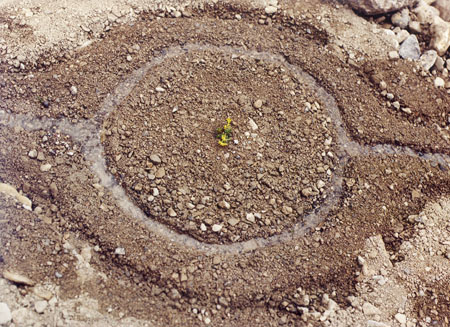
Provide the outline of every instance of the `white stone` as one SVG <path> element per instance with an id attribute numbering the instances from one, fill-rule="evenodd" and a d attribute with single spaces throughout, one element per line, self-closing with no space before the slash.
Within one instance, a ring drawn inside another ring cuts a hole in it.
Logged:
<path id="1" fill-rule="evenodd" d="M 119 247 L 115 249 L 115 254 L 121 255 L 125 255 L 125 253 L 126 253 L 124 248 L 120 247 Z"/>
<path id="2" fill-rule="evenodd" d="M 267 6 L 265 9 L 265 13 L 269 15 L 271 15 L 277 12 L 277 7 L 273 6 Z"/>
<path id="3" fill-rule="evenodd" d="M 391 59 L 399 59 L 400 57 L 398 52 L 394 50 L 395 51 L 391 51 L 388 53 L 388 57 Z"/>
<path id="4" fill-rule="evenodd" d="M 215 232 L 220 232 L 222 229 L 222 225 L 218 224 L 214 224 L 212 227 L 212 230 Z"/>
<path id="5" fill-rule="evenodd" d="M 400 44 L 401 43 L 411 34 L 406 30 L 403 30 L 399 31 L 396 35 L 397 40 Z"/>
<path id="6" fill-rule="evenodd" d="M 252 130 L 255 131 L 258 129 L 258 126 L 252 118 L 249 118 L 249 124 Z"/>
<path id="7" fill-rule="evenodd" d="M 174 209 L 173 208 L 169 208 L 167 212 L 170 217 L 176 217 L 177 215 Z"/>
<path id="8" fill-rule="evenodd" d="M 407 320 L 406 316 L 405 314 L 397 313 L 395 316 L 395 318 L 398 322 L 402 324 L 406 324 Z"/>
<path id="9" fill-rule="evenodd" d="M 6 324 L 10 322 L 12 319 L 12 315 L 10 310 L 7 304 L 3 302 L 0 302 L 0 325 Z"/>
<path id="10" fill-rule="evenodd" d="M 40 166 L 40 171 L 42 172 L 46 172 L 51 171 L 49 170 L 53 167 L 52 166 L 51 164 L 44 164 Z"/>
<path id="11" fill-rule="evenodd" d="M 367 316 L 380 315 L 381 313 L 381 311 L 376 307 L 372 304 L 368 302 L 365 302 L 362 307 L 363 311 L 363 313 Z"/>
<path id="12" fill-rule="evenodd" d="M 47 307 L 48 304 L 47 301 L 43 301 L 44 300 L 40 301 L 36 301 L 34 305 L 35 311 L 40 314 L 44 312 Z"/>
<path id="13" fill-rule="evenodd" d="M 160 92 L 160 93 L 165 91 L 165 89 L 161 87 L 156 87 L 155 90 L 156 92 Z"/>
<path id="14" fill-rule="evenodd" d="M 431 69 L 435 63 L 438 56 L 437 57 L 437 52 L 434 50 L 429 50 L 425 52 L 424 52 L 422 56 L 420 58 L 420 62 L 424 68 L 427 71 Z"/>
<path id="15" fill-rule="evenodd" d="M 399 27 L 403 29 L 407 27 L 409 23 L 410 19 L 409 14 L 409 10 L 406 8 L 405 8 L 398 12 L 396 12 L 393 16 L 392 14 L 391 20 L 392 24 Z"/>
<path id="16" fill-rule="evenodd" d="M 33 159 L 36 158 L 37 158 L 37 150 L 33 149 L 34 150 L 30 150 L 28 154 L 29 157 Z"/>
<path id="17" fill-rule="evenodd" d="M 71 86 L 70 91 L 73 96 L 77 95 L 78 91 L 76 86 Z"/>
<path id="18" fill-rule="evenodd" d="M 247 213 L 246 216 L 246 220 L 248 220 L 250 222 L 254 223 L 255 221 L 255 217 L 253 213 Z"/>
<path id="19" fill-rule="evenodd" d="M 407 6 L 413 5 L 417 0 L 347 0 L 343 3 L 348 3 L 351 7 L 357 11 L 361 12 L 368 15 L 374 15 L 392 12 L 398 10 Z"/>
<path id="20" fill-rule="evenodd" d="M 434 82 L 435 87 L 440 88 L 440 87 L 444 87 L 445 85 L 445 81 L 440 77 L 436 77 L 435 81 Z"/>

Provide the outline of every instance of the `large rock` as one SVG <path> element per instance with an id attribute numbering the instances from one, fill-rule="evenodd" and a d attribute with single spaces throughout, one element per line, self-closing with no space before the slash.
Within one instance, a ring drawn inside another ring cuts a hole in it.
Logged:
<path id="1" fill-rule="evenodd" d="M 435 7 L 439 10 L 441 18 L 448 22 L 450 22 L 450 1 L 448 0 L 438 0 L 432 5 Z"/>
<path id="2" fill-rule="evenodd" d="M 450 47 L 450 23 L 445 21 L 439 17 L 435 17 L 433 23 L 430 28 L 432 38 L 430 42 L 430 46 L 435 50 L 436 50 L 439 56 L 443 56 Z"/>
<path id="3" fill-rule="evenodd" d="M 436 16 L 439 16 L 439 12 L 436 8 L 431 6 L 424 1 L 420 1 L 417 6 L 413 11 L 416 15 L 419 22 L 423 24 L 432 24 Z"/>
<path id="4" fill-rule="evenodd" d="M 391 12 L 396 11 L 405 7 L 409 6 L 413 6 L 418 0 L 346 0 L 343 2 L 348 4 L 355 10 L 359 12 L 363 13 L 367 15 L 374 15 L 387 13 Z"/>

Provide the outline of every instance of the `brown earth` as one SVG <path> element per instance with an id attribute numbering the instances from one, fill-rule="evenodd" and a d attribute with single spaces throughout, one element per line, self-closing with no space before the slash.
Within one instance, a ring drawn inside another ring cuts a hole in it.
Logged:
<path id="1" fill-rule="evenodd" d="M 244 6 L 216 5 L 179 18 L 161 18 L 156 14 L 142 14 L 135 23 L 112 29 L 104 38 L 51 64 L 43 56 L 36 67 L 25 71 L 5 65 L 0 67 L 0 108 L 2 112 L 0 182 L 12 185 L 33 201 L 33 212 L 25 210 L 9 198 L 2 197 L 0 270 L 14 270 L 36 281 L 46 281 L 60 287 L 62 299 L 86 295 L 99 301 L 101 312 L 110 312 L 115 318 L 134 317 L 147 320 L 152 325 L 176 325 L 275 326 L 283 324 L 294 326 L 317 326 L 326 323 L 307 315 L 304 309 L 325 313 L 324 294 L 345 308 L 350 295 L 356 295 L 360 268 L 356 259 L 363 251 L 366 238 L 381 234 L 392 263 L 404 261 L 398 248 L 416 234 L 415 225 L 408 217 L 419 214 L 427 204 L 449 195 L 450 177 L 447 157 L 424 153 L 450 155 L 448 135 L 450 100 L 445 91 L 434 88 L 413 63 L 367 59 L 360 62 L 347 57 L 315 20 L 278 14 L 272 17 Z M 93 162 L 85 156 L 88 147 L 58 128 L 31 128 L 14 120 L 20 113 L 42 118 L 67 118 L 69 122 L 98 128 L 105 149 L 106 165 L 124 191 L 147 215 L 179 233 L 212 245 L 206 250 L 177 242 L 157 232 L 119 206 L 112 189 L 91 168 Z M 224 252 L 215 246 L 283 234 L 322 205 L 324 197 L 339 195 L 336 205 L 303 237 L 293 237 L 268 246 Z M 418 309 L 408 317 L 419 320 L 427 315 L 445 327 L 448 280 L 440 280 L 428 289 L 439 290 L 435 297 L 412 299 Z M 106 106 L 116 86 L 156 57 L 166 56 L 171 47 L 186 47 L 190 44 L 208 45 L 210 49 L 193 51 L 156 63 L 111 106 Z M 220 148 L 214 133 L 231 116 L 235 143 Z M 284 58 L 288 63 L 273 62 L 216 50 L 225 46 L 260 54 L 267 53 Z M 89 274 L 79 267 L 71 249 L 82 249 L 87 243 L 92 247 Z M 319 98 L 319 85 L 335 98 L 343 122 Z M 312 75 L 319 84 L 313 85 L 288 69 L 294 66 Z M 367 146 L 379 144 L 396 146 L 396 154 Z M 253 117 L 259 128 L 252 131 L 247 120 Z M 151 154 L 159 154 L 162 163 L 150 161 Z M 176 218 L 165 214 L 170 207 L 176 211 Z M 223 226 L 219 234 L 211 229 L 214 224 Z M 313 194 L 306 196 L 301 191 L 309 186 Z M 230 209 L 222 208 L 222 199 L 230 203 Z M 247 213 L 254 213 L 255 223 L 246 218 Z M 31 292 L 31 287 L 20 287 L 23 294 Z M 240 221 L 233 227 L 229 222 L 231 217 Z M 382 80 L 388 85 L 386 91 L 379 88 Z M 406 110 L 394 109 L 395 100 Z M 395 94 L 389 101 L 383 92 Z M 37 159 L 28 153 L 37 149 Z M 332 176 L 343 182 L 332 184 Z M 319 178 L 325 185 L 317 188 Z M 208 229 L 201 231 L 202 221 Z M 254 104 L 260 98 L 262 106 Z"/>

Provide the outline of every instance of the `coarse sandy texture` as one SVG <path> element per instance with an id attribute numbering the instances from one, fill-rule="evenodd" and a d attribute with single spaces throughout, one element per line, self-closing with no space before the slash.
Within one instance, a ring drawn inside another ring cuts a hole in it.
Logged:
<path id="1" fill-rule="evenodd" d="M 143 13 L 112 27 L 104 35 L 86 31 L 95 42 L 75 51 L 69 49 L 85 39 L 67 40 L 64 34 L 78 28 L 80 15 L 73 10 L 74 18 L 52 39 L 61 46 L 51 54 L 45 51 L 50 41 L 45 41 L 16 66 L 17 49 L 31 49 L 36 40 L 18 37 L 8 26 L 2 33 L 11 55 L 0 65 L 0 161 L 0 181 L 12 186 L 32 202 L 32 212 L 11 197 L 1 194 L 0 268 L 6 278 L 13 273 L 30 278 L 36 285 L 16 285 L 1 279 L 0 301 L 6 302 L 13 314 L 12 326 L 48 324 L 60 325 L 195 326 L 200 325 L 251 326 L 405 326 L 448 325 L 449 258 L 448 229 L 450 188 L 448 126 L 449 99 L 444 90 L 435 88 L 413 63 L 384 58 L 390 45 L 378 27 L 368 23 L 337 4 L 303 1 L 276 5 L 220 4 L 189 8 L 179 15 L 174 10 Z M 231 116 L 234 142 L 220 148 L 213 132 Z M 16 30 L 43 33 L 44 26 L 37 25 Z M 8 1 L 3 10 L 14 11 L 17 3 Z M 35 17 L 25 13 L 21 19 L 29 22 Z M 87 31 L 91 18 L 83 18 Z M 229 219 L 239 220 L 233 227 Z"/>

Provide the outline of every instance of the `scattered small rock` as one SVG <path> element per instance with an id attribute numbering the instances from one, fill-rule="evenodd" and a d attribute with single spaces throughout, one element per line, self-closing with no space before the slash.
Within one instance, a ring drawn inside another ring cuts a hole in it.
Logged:
<path id="1" fill-rule="evenodd" d="M 44 164 L 40 166 L 40 171 L 42 172 L 46 172 L 50 171 L 50 170 L 52 167 L 52 165 L 47 163 L 48 164 Z"/>
<path id="2" fill-rule="evenodd" d="M 269 15 L 271 15 L 277 12 L 277 7 L 273 6 L 267 6 L 265 9 L 265 13 Z"/>
<path id="3" fill-rule="evenodd" d="M 253 223 L 255 222 L 255 217 L 253 213 L 247 213 L 246 216 L 246 220 Z"/>
<path id="4" fill-rule="evenodd" d="M 33 159 L 37 158 L 38 152 L 37 154 L 37 150 L 33 149 L 34 150 L 30 150 L 28 154 L 29 157 Z"/>
<path id="5" fill-rule="evenodd" d="M 381 311 L 376 307 L 372 304 L 368 302 L 365 302 L 362 307 L 363 311 L 363 312 L 366 316 L 379 315 L 381 314 Z"/>
<path id="6" fill-rule="evenodd" d="M 160 164 L 161 162 L 161 157 L 160 159 L 159 155 L 155 154 L 151 154 L 153 155 L 150 155 L 150 159 L 152 163 L 156 164 Z"/>
<path id="7" fill-rule="evenodd" d="M 120 247 L 119 247 L 115 249 L 115 254 L 120 255 L 125 255 L 126 252 L 124 248 Z"/>
<path id="8" fill-rule="evenodd" d="M 420 58 L 420 62 L 424 68 L 427 71 L 431 69 L 435 63 L 438 56 L 436 51 L 434 50 L 429 50 L 425 52 L 424 52 L 422 56 Z"/>
<path id="9" fill-rule="evenodd" d="M 222 225 L 218 224 L 214 224 L 212 227 L 212 231 L 216 232 L 220 232 L 222 229 Z"/>
<path id="10" fill-rule="evenodd" d="M 393 60 L 395 59 L 399 59 L 400 57 L 398 52 L 394 50 L 392 52 L 391 50 L 388 54 L 389 59 Z"/>
<path id="11" fill-rule="evenodd" d="M 237 225 L 240 221 L 238 219 L 234 218 L 230 218 L 228 221 L 228 224 L 232 226 L 233 226 Z"/>
<path id="12" fill-rule="evenodd" d="M 263 103 L 261 99 L 257 99 L 253 104 L 253 105 L 256 109 L 260 109 L 261 108 Z"/>
<path id="13" fill-rule="evenodd" d="M 407 27 L 409 23 L 410 20 L 409 11 L 407 8 L 405 8 L 400 11 L 392 15 L 391 20 L 392 24 L 399 27 L 403 29 Z"/>
<path id="14" fill-rule="evenodd" d="M 252 130 L 255 131 L 258 129 L 258 126 L 252 118 L 249 118 L 249 124 Z"/>
<path id="15" fill-rule="evenodd" d="M 156 171 L 155 176 L 157 178 L 163 178 L 165 175 L 165 170 L 164 168 L 160 168 Z"/>
<path id="16" fill-rule="evenodd" d="M 36 301 L 34 305 L 35 311 L 40 314 L 44 313 L 45 309 L 47 308 L 48 302 L 43 300 L 39 301 Z"/>
<path id="17" fill-rule="evenodd" d="M 75 86 L 71 86 L 70 89 L 70 93 L 74 96 L 76 96 L 78 93 L 77 87 Z"/>
<path id="18" fill-rule="evenodd" d="M 397 313 L 395 316 L 395 318 L 398 322 L 402 324 L 406 324 L 407 320 L 406 316 L 405 314 Z"/>
<path id="19" fill-rule="evenodd" d="M 436 77 L 436 78 L 434 82 L 435 87 L 440 88 L 444 87 L 445 85 L 445 81 L 440 77 Z"/>
<path id="20" fill-rule="evenodd" d="M 224 200 L 223 200 L 219 202 L 218 205 L 220 208 L 228 210 L 229 208 L 230 210 L 230 204 Z"/>
<path id="21" fill-rule="evenodd" d="M 169 208 L 167 212 L 170 217 L 176 217 L 177 215 L 177 214 L 173 208 Z"/>
<path id="22" fill-rule="evenodd" d="M 20 274 L 5 270 L 4 272 L 3 270 L 3 277 L 8 280 L 17 284 L 21 284 L 29 286 L 34 286 L 35 284 L 36 283 L 27 277 Z"/>

